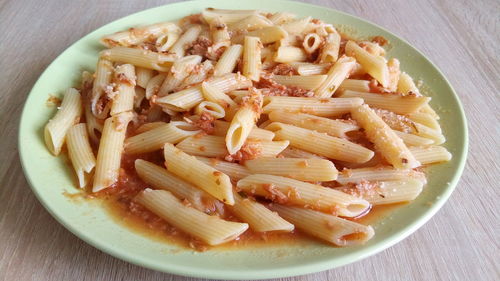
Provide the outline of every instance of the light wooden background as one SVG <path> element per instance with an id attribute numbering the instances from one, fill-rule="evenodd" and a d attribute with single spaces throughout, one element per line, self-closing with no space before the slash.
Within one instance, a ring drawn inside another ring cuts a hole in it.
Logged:
<path id="1" fill-rule="evenodd" d="M 406 240 L 377 255 L 341 268 L 309 275 L 281 280 L 500 280 L 500 221 L 499 217 L 500 181 L 499 173 L 500 129 L 500 60 L 499 41 L 500 5 L 499 0 L 477 1 L 456 0 L 416 1 L 371 1 L 367 0 L 341 1 L 313 0 L 308 2 L 338 9 L 372 21 L 398 34 L 422 51 L 443 71 L 457 91 L 465 107 L 470 129 L 470 146 L 468 162 L 460 183 L 448 202 L 433 219 Z M 171 2 L 158 0 L 132 1 L 95 0 L 87 1 L 40 0 L 0 0 L 0 254 L 0 280 L 169 280 L 182 281 L 194 279 L 160 273 L 126 263 L 101 252 L 86 244 L 59 225 L 43 208 L 33 195 L 23 175 L 18 157 L 17 138 L 18 121 L 25 98 L 39 75 L 56 56 L 82 36 L 102 25 L 131 13 Z"/>

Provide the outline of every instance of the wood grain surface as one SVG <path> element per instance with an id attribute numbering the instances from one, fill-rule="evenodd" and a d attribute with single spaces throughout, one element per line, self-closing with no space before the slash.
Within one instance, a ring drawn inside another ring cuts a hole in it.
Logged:
<path id="1" fill-rule="evenodd" d="M 429 57 L 445 74 L 457 91 L 464 106 L 469 123 L 470 145 L 467 166 L 456 190 L 443 208 L 424 226 L 404 241 L 370 258 L 333 270 L 283 280 L 500 280 L 500 221 L 499 217 L 500 181 L 499 155 L 500 147 L 500 48 L 500 4 L 499 0 L 471 1 L 461 0 L 383 1 L 355 0 L 351 1 L 312 0 L 307 2 L 337 9 L 372 21 L 403 37 Z M 0 249 L 0 280 L 195 280 L 157 272 L 132 265 L 112 257 L 86 244 L 57 223 L 35 198 L 25 179 L 19 162 L 17 142 L 18 123 L 25 98 L 40 74 L 56 56 L 81 37 L 100 26 L 134 12 L 172 2 L 163 0 L 135 1 L 92 0 L 86 1 L 39 0 L 0 0 Z"/>

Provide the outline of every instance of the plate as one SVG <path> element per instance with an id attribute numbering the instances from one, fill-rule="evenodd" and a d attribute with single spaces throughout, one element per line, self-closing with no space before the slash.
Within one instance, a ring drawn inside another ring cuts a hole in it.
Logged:
<path id="1" fill-rule="evenodd" d="M 51 214 L 70 231 L 94 247 L 123 260 L 152 269 L 187 276 L 223 279 L 249 279 L 272 278 L 305 274 L 330 269 L 360 260 L 383 250 L 402 240 L 416 230 L 432 217 L 446 201 L 456 186 L 464 166 L 467 152 L 467 127 L 463 109 L 452 87 L 440 71 L 423 54 L 395 35 L 373 24 L 356 17 L 331 9 L 302 3 L 276 0 L 259 0 L 247 1 L 204 0 L 177 3 L 146 10 L 120 19 L 95 30 L 72 45 L 50 64 L 36 83 L 26 101 L 20 123 L 19 145 L 21 160 L 26 177 L 38 199 Z M 54 114 L 56 108 L 45 105 L 50 94 L 60 94 L 67 88 L 78 84 L 82 70 L 94 70 L 98 53 L 102 48 L 97 41 L 101 36 L 135 26 L 178 19 L 186 15 L 199 12 L 206 7 L 233 9 L 259 9 L 272 12 L 287 10 L 300 16 L 311 16 L 355 31 L 356 37 L 383 36 L 391 42 L 387 57 L 396 57 L 400 60 L 402 69 L 415 78 L 425 81 L 426 94 L 432 97 L 431 104 L 441 116 L 440 122 L 447 140 L 444 146 L 453 154 L 453 159 L 447 163 L 433 166 L 430 170 L 429 182 L 423 193 L 413 202 L 374 224 L 376 236 L 365 245 L 346 248 L 336 248 L 314 241 L 299 245 L 282 245 L 234 250 L 212 250 L 201 253 L 185 250 L 178 250 L 177 246 L 154 240 L 132 231 L 112 220 L 106 211 L 91 201 L 79 200 L 67 195 L 77 192 L 74 183 L 73 173 L 66 157 L 53 157 L 45 147 L 43 139 L 43 127 Z"/>

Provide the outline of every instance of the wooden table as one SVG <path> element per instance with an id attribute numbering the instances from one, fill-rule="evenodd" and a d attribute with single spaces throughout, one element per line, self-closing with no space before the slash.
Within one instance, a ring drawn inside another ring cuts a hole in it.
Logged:
<path id="1" fill-rule="evenodd" d="M 443 71 L 457 91 L 465 107 L 470 129 L 470 146 L 468 162 L 460 183 L 448 202 L 432 220 L 404 241 L 379 254 L 356 263 L 329 271 L 284 280 L 500 280 L 500 254 L 499 240 L 500 224 L 498 203 L 500 198 L 499 138 L 500 72 L 499 50 L 500 2 L 491 0 L 474 3 L 465 0 L 407 1 L 370 1 L 366 0 L 342 1 L 313 0 L 308 2 L 338 9 L 372 21 L 400 35 L 424 53 Z M 28 186 L 20 166 L 17 144 L 17 128 L 24 100 L 39 75 L 54 58 L 82 36 L 102 25 L 131 13 L 172 1 L 107 1 L 101 0 L 81 1 L 37 0 L 0 1 L 0 151 L 0 280 L 190 280 L 194 279 L 160 273 L 123 262 L 89 246 L 58 224 L 38 202 Z"/>

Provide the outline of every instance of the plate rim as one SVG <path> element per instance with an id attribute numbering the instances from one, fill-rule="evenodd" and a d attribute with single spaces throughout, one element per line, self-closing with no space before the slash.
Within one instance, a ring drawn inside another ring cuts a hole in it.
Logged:
<path id="1" fill-rule="evenodd" d="M 56 64 L 62 55 L 70 48 L 95 32 L 115 22 L 147 12 L 158 8 L 187 5 L 194 2 L 205 3 L 211 3 L 207 0 L 193 0 L 182 2 L 176 2 L 149 8 L 115 19 L 96 28 L 71 44 L 54 59 L 43 71 L 34 84 L 26 98 L 18 125 L 18 144 L 20 160 L 24 176 L 37 199 L 52 217 L 77 237 L 98 250 L 121 260 L 146 268 L 162 272 L 191 277 L 202 278 L 214 278 L 228 280 L 235 280 L 288 277 L 313 273 L 335 268 L 359 261 L 382 251 L 400 242 L 421 227 L 435 215 L 448 200 L 458 183 L 464 170 L 468 154 L 469 141 L 468 124 L 463 105 L 453 86 L 439 68 L 419 50 L 402 37 L 373 22 L 351 14 L 328 7 L 295 1 L 283 0 L 272 0 L 273 2 L 292 3 L 299 5 L 323 9 L 330 13 L 338 13 L 376 27 L 396 37 L 418 54 L 438 72 L 445 84 L 451 91 L 451 96 L 457 104 L 459 109 L 457 113 L 463 120 L 459 126 L 463 133 L 463 145 L 457 149 L 460 155 L 457 167 L 447 188 L 444 189 L 442 195 L 424 212 L 416 219 L 396 233 L 378 243 L 340 257 L 329 258 L 290 268 L 286 266 L 266 269 L 232 270 L 227 271 L 199 269 L 195 267 L 181 266 L 169 263 L 158 265 L 145 262 L 129 254 L 121 248 L 113 247 L 101 242 L 96 238 L 76 229 L 71 223 L 66 221 L 54 211 L 49 202 L 43 200 L 39 188 L 35 188 L 35 181 L 27 171 L 29 156 L 26 155 L 22 129 L 27 120 L 27 102 L 41 82 L 41 78 L 46 75 L 47 71 L 52 65 Z M 332 260 L 336 260 L 334 265 Z"/>

